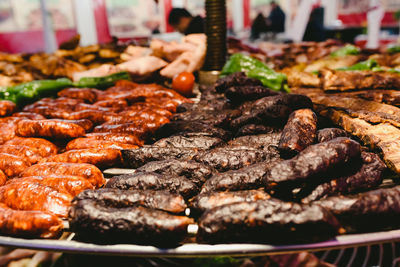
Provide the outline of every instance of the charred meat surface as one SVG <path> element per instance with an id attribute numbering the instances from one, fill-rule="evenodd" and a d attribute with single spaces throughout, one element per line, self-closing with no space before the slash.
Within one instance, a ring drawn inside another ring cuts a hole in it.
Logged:
<path id="1" fill-rule="evenodd" d="M 333 213 L 347 230 L 347 232 L 358 232 L 384 229 L 385 228 L 391 226 L 397 227 L 400 222 L 400 186 L 395 186 L 397 187 L 379 189 L 350 196 L 334 196 L 314 202 L 312 202 L 325 208 Z"/>
<path id="2" fill-rule="evenodd" d="M 259 200 L 267 200 L 271 198 L 269 194 L 261 190 L 246 190 L 242 191 L 218 192 L 202 193 L 190 200 L 190 209 L 197 213 L 202 213 L 207 210 L 224 205 L 229 204 L 240 202 L 253 202 Z"/>
<path id="3" fill-rule="evenodd" d="M 221 173 L 217 173 L 210 178 L 203 186 L 201 192 L 226 191 L 234 191 L 252 189 L 256 189 L 264 186 L 263 179 L 270 167 L 278 160 L 278 159 L 273 159 L 269 162 L 262 162 L 251 165 L 237 170 L 233 170 Z"/>
<path id="4" fill-rule="evenodd" d="M 228 145 L 233 147 L 240 146 L 245 146 L 252 147 L 258 149 L 262 149 L 267 150 L 271 148 L 272 147 L 277 147 L 282 133 L 280 132 L 274 132 L 272 133 L 262 134 L 256 135 L 244 136 L 238 137 L 228 142 Z"/>
<path id="5" fill-rule="evenodd" d="M 171 159 L 172 160 L 153 161 L 148 163 L 137 169 L 138 172 L 153 172 L 164 175 L 183 176 L 187 178 L 194 183 L 200 187 L 208 178 L 210 178 L 214 171 L 211 167 L 194 161 L 187 161 Z"/>
<path id="6" fill-rule="evenodd" d="M 316 138 L 317 124 L 317 116 L 312 110 L 308 109 L 301 109 L 293 112 L 289 117 L 288 121 L 283 130 L 279 143 L 278 148 L 284 158 L 289 158 L 294 156 L 309 146 L 315 143 Z"/>
<path id="7" fill-rule="evenodd" d="M 304 182 L 308 182 L 312 183 L 315 180 L 321 179 L 321 175 L 325 174 L 329 171 L 336 171 L 334 169 L 350 163 L 354 159 L 360 158 L 361 148 L 360 144 L 348 138 L 340 137 L 330 141 L 310 146 L 301 152 L 295 157 L 291 159 L 279 162 L 272 166 L 265 176 L 265 183 L 266 187 L 271 189 L 277 186 L 285 185 L 290 187 L 300 185 Z"/>
<path id="8" fill-rule="evenodd" d="M 229 87 L 234 86 L 262 86 L 262 84 L 260 80 L 251 78 L 248 78 L 244 72 L 238 72 L 233 74 L 232 74 L 225 77 L 217 80 L 214 87 L 216 91 L 217 92 L 222 93 L 226 91 Z"/>
<path id="9" fill-rule="evenodd" d="M 223 129 L 211 126 L 208 123 L 199 121 L 173 121 L 163 125 L 157 130 L 155 134 L 157 138 L 162 138 L 167 137 L 173 135 L 184 135 L 187 133 L 196 133 L 200 132 L 203 133 L 207 133 L 207 136 L 217 137 L 225 140 L 229 140 L 231 135 L 229 132 Z"/>
<path id="10" fill-rule="evenodd" d="M 306 197 L 302 199 L 302 203 L 308 203 L 315 200 L 326 197 L 334 195 L 343 195 L 357 192 L 375 188 L 382 183 L 383 175 L 382 177 L 383 172 L 386 168 L 386 166 L 382 161 L 377 154 L 365 152 L 362 152 L 361 157 L 363 163 L 361 167 L 356 173 L 334 179 L 328 182 L 319 185 L 315 187 L 311 193 Z"/>
<path id="11" fill-rule="evenodd" d="M 125 166 L 133 168 L 138 168 L 144 165 L 149 162 L 154 161 L 173 159 L 186 160 L 190 160 L 198 153 L 199 153 L 198 149 L 192 148 L 167 147 L 163 148 L 163 147 L 145 146 L 138 149 L 128 150 L 121 150 L 123 161 Z"/>
<path id="12" fill-rule="evenodd" d="M 210 110 L 197 109 L 182 113 L 179 113 L 173 116 L 172 121 L 201 121 L 208 124 L 216 127 L 220 127 L 224 128 L 228 127 L 231 121 L 241 115 L 241 111 L 236 109 L 236 110 L 225 109 L 221 110 Z"/>
<path id="13" fill-rule="evenodd" d="M 106 207 L 93 200 L 87 199 L 75 201 L 69 212 L 69 223 L 72 230 L 77 234 L 77 238 L 81 240 L 108 244 L 111 243 L 132 243 L 145 245 L 156 244 L 159 246 L 175 246 L 186 237 L 188 225 L 193 223 L 193 220 L 187 217 L 172 215 L 166 212 L 139 206 L 135 207 L 121 208 Z"/>
<path id="14" fill-rule="evenodd" d="M 225 205 L 206 211 L 199 220 L 199 228 L 197 240 L 202 243 L 209 243 L 213 244 L 220 243 L 287 243 L 322 240 L 327 239 L 336 235 L 340 227 L 338 222 L 334 216 L 328 211 L 321 207 L 316 205 L 312 206 L 280 201 L 275 199 L 261 200 L 253 202 L 242 202 Z"/>
<path id="15" fill-rule="evenodd" d="M 343 130 L 338 128 L 326 128 L 317 131 L 317 137 L 318 143 L 326 142 L 338 137 L 347 137 L 347 135 L 346 131 Z"/>
<path id="16" fill-rule="evenodd" d="M 278 95 L 279 93 L 268 88 L 264 86 L 253 86 L 249 85 L 251 86 L 232 86 L 228 88 L 225 92 L 226 97 L 231 101 L 234 103 L 240 103 L 251 100 L 256 100 L 267 96 L 271 96 Z"/>
<path id="17" fill-rule="evenodd" d="M 254 149 L 250 147 L 222 147 L 220 148 L 216 148 L 211 150 L 198 153 L 193 159 L 197 161 L 206 165 L 210 166 L 215 169 L 222 172 L 230 170 L 240 169 L 240 168 L 251 165 L 255 163 L 263 161 L 268 158 L 275 157 L 274 153 L 270 153 L 266 151 Z"/>
<path id="18" fill-rule="evenodd" d="M 262 98 L 252 103 L 246 103 L 242 107 L 241 105 L 242 115 L 231 122 L 231 128 L 237 129 L 244 125 L 249 124 L 268 124 L 266 125 L 282 124 L 282 121 L 286 122 L 287 119 L 292 111 L 299 109 L 307 108 L 311 109 L 313 105 L 311 101 L 307 96 L 292 94 L 283 94 L 281 95 L 271 96 Z"/>
<path id="19" fill-rule="evenodd" d="M 243 126 L 237 130 L 236 135 L 237 137 L 251 135 L 256 135 L 270 133 L 276 132 L 280 132 L 283 130 L 275 127 L 274 127 L 257 124 L 248 124 Z"/>
<path id="20" fill-rule="evenodd" d="M 89 199 L 93 200 L 105 206 L 110 207 L 118 208 L 131 207 L 140 205 L 145 207 L 157 209 L 175 213 L 183 213 L 187 207 L 185 201 L 181 195 L 168 192 L 169 191 L 141 190 L 124 190 L 112 188 L 103 188 L 96 190 L 85 190 L 73 199 L 72 204 L 74 204 L 80 200 Z"/>
<path id="21" fill-rule="evenodd" d="M 130 190 L 134 189 L 143 190 L 166 190 L 173 193 L 178 193 L 187 198 L 191 197 L 198 193 L 199 189 L 195 184 L 186 178 L 181 176 L 171 176 L 163 175 L 155 173 L 135 173 L 135 174 L 116 176 L 110 179 L 105 186 L 107 188 L 113 188 L 125 190 Z"/>
<path id="22" fill-rule="evenodd" d="M 180 136 L 173 136 L 165 138 L 159 140 L 152 145 L 153 146 L 166 148 L 164 147 L 169 147 L 192 148 L 203 149 L 205 150 L 213 148 L 222 144 L 224 144 L 224 141 L 219 138 L 215 137 L 201 136 L 194 136 L 190 137 Z"/>

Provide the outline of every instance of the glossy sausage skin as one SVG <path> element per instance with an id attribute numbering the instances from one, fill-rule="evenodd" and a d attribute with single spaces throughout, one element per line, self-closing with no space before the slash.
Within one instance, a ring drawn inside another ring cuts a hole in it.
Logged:
<path id="1" fill-rule="evenodd" d="M 10 115 L 18 110 L 16 104 L 10 101 L 6 100 L 1 100 L 0 103 L 0 116 L 2 117 Z"/>
<path id="2" fill-rule="evenodd" d="M 0 153 L 4 153 L 14 155 L 23 158 L 32 164 L 36 163 L 45 157 L 50 155 L 47 152 L 36 147 L 31 147 L 20 145 L 14 145 L 10 144 L 8 145 L 4 145 L 0 146 Z"/>
<path id="3" fill-rule="evenodd" d="M 0 186 L 5 184 L 7 180 L 7 176 L 5 175 L 3 171 L 0 170 Z"/>
<path id="4" fill-rule="evenodd" d="M 123 124 L 118 124 L 114 125 L 110 124 L 103 124 L 95 127 L 93 132 L 98 133 L 119 133 L 132 134 L 140 137 L 145 136 L 147 131 L 137 123 L 127 123 Z"/>
<path id="5" fill-rule="evenodd" d="M 114 142 L 129 144 L 141 146 L 145 143 L 144 142 L 139 136 L 133 134 L 123 133 L 87 133 L 85 137 L 97 140 L 113 141 Z"/>
<path id="6" fill-rule="evenodd" d="M 46 120 L 22 120 L 18 122 L 16 131 L 17 135 L 25 137 L 41 137 L 64 138 L 74 138 L 79 137 L 85 135 L 85 129 L 81 126 L 75 123 L 66 120 L 52 119 Z"/>
<path id="7" fill-rule="evenodd" d="M 80 176 L 69 176 L 53 175 L 48 176 L 35 176 L 19 178 L 8 180 L 7 184 L 14 183 L 26 182 L 37 183 L 54 188 L 56 190 L 62 193 L 71 194 L 69 195 L 75 196 L 87 189 L 94 189 L 94 186 L 86 179 Z"/>
<path id="8" fill-rule="evenodd" d="M 121 150 L 122 149 L 137 149 L 138 147 L 137 145 L 127 144 L 110 141 L 102 140 L 98 140 L 91 138 L 78 138 L 69 142 L 66 147 L 66 150 L 68 150 L 94 148 L 108 149 L 108 148 Z"/>
<path id="9" fill-rule="evenodd" d="M 32 165 L 26 160 L 24 158 L 9 154 L 4 153 L 0 153 L 0 170 L 2 170 L 7 177 L 12 177 L 17 176 L 22 172 Z"/>
<path id="10" fill-rule="evenodd" d="M 12 117 L 16 117 L 28 119 L 35 120 L 47 119 L 45 117 L 39 114 L 30 112 L 20 112 L 12 114 Z"/>
<path id="11" fill-rule="evenodd" d="M 47 238 L 54 238 L 58 237 L 61 233 L 63 226 L 62 220 L 55 215 L 50 213 L 39 211 L 35 211 L 15 210 L 8 207 L 4 204 L 0 203 L 0 233 L 13 236 L 29 237 L 36 238 L 34 237 Z"/>
<path id="12" fill-rule="evenodd" d="M 16 128 L 17 128 L 15 123 L 11 122 L 0 122 L 0 144 L 2 144 L 7 141 L 15 137 Z"/>
<path id="13" fill-rule="evenodd" d="M 88 103 L 93 103 L 97 100 L 97 96 L 98 94 L 96 89 L 88 88 L 68 88 L 58 92 L 58 96 L 60 97 L 64 97 L 76 99 L 80 99 Z"/>
<path id="14" fill-rule="evenodd" d="M 3 145 L 12 145 L 25 146 L 33 148 L 36 148 L 36 150 L 40 151 L 40 155 L 44 157 L 46 157 L 52 155 L 57 154 L 58 150 L 57 146 L 55 145 L 51 142 L 45 139 L 41 138 L 27 138 L 15 137 L 7 142 Z"/>
<path id="15" fill-rule="evenodd" d="M 37 210 L 52 213 L 60 217 L 65 217 L 67 216 L 70 203 L 73 197 L 69 194 L 61 193 L 51 187 L 33 182 L 25 182 L 16 182 L 4 185 L 5 186 L 0 187 L 0 202 L 13 209 L 22 210 Z"/>
<path id="16" fill-rule="evenodd" d="M 96 187 L 101 187 L 105 182 L 102 172 L 95 166 L 91 164 L 81 163 L 73 163 L 51 162 L 46 163 L 41 163 L 31 166 L 21 173 L 20 177 L 37 176 L 47 176 L 51 175 L 72 176 L 79 176 L 83 177 Z"/>
<path id="17" fill-rule="evenodd" d="M 56 155 L 43 159 L 40 163 L 47 162 L 56 162 L 77 163 L 87 163 L 95 165 L 98 167 L 106 167 L 118 165 L 121 161 L 121 151 L 114 149 L 102 149 L 93 148 L 89 149 L 84 149 L 72 150 Z"/>

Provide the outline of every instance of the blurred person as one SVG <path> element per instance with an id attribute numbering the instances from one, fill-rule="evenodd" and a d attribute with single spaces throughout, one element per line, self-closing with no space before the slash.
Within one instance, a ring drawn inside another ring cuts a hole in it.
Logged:
<path id="1" fill-rule="evenodd" d="M 201 16 L 197 16 L 193 17 L 190 12 L 183 8 L 173 8 L 169 14 L 168 21 L 169 24 L 177 31 L 186 35 L 196 33 L 204 33 L 204 20 Z"/>
<path id="2" fill-rule="evenodd" d="M 251 38 L 252 40 L 259 39 L 261 33 L 264 33 L 268 31 L 268 28 L 266 20 L 262 13 L 258 13 L 257 17 L 254 20 L 251 26 Z"/>
<path id="3" fill-rule="evenodd" d="M 326 35 L 324 26 L 323 22 L 324 18 L 324 10 L 322 7 L 318 6 L 314 7 L 310 15 L 310 17 L 303 37 L 303 41 L 310 41 L 321 42 L 326 40 Z"/>
<path id="4" fill-rule="evenodd" d="M 269 31 L 276 34 L 277 33 L 284 32 L 285 28 L 285 14 L 281 8 L 275 1 L 271 1 L 270 5 L 271 9 L 269 17 L 267 19 L 268 31 Z"/>

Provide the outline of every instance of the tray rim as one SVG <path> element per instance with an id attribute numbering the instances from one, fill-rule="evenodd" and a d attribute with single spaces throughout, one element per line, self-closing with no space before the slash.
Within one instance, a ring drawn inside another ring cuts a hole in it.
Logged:
<path id="1" fill-rule="evenodd" d="M 258 256 L 265 255 L 294 253 L 298 251 L 314 251 L 345 248 L 400 241 L 400 229 L 388 231 L 345 235 L 338 236 L 330 240 L 316 243 L 288 245 L 248 244 L 222 244 L 214 245 L 191 243 L 184 244 L 178 247 L 174 248 L 163 249 L 152 246 L 146 246 L 126 244 L 106 245 L 100 245 L 89 243 L 85 243 L 77 241 L 16 238 L 14 237 L 0 236 L 0 245 L 10 247 L 59 252 L 74 254 L 104 255 L 111 256 L 150 257 L 185 258 L 196 257 L 231 256 Z"/>

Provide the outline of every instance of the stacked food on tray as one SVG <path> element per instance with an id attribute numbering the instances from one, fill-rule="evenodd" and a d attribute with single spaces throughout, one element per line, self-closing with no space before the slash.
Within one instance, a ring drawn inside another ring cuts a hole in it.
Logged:
<path id="1" fill-rule="evenodd" d="M 82 79 L 72 84 L 88 88 L 70 88 L 62 79 L 58 97 L 41 99 L 25 105 L 28 93 L 22 89 L 23 101 L 10 97 L 17 89 L 6 89 L 0 96 L 18 102 L 19 108 L 8 100 L 0 101 L 1 122 L 0 173 L 2 184 L 0 188 L 0 232 L 6 235 L 25 237 L 57 238 L 63 231 L 75 233 L 75 240 L 105 244 L 128 243 L 169 247 L 188 242 L 209 243 L 257 243 L 286 244 L 326 240 L 338 235 L 398 228 L 400 215 L 400 189 L 395 178 L 400 169 L 398 137 L 400 121 L 397 92 L 400 87 L 400 76 L 396 67 L 399 53 L 386 52 L 378 54 L 330 41 L 323 43 L 307 43 L 279 46 L 262 44 L 259 50 L 247 48 L 248 52 L 267 63 L 241 54 L 234 54 L 222 70 L 222 76 L 212 87 L 200 86 L 200 100 L 195 102 L 157 84 L 139 84 L 124 80 L 105 90 L 94 89 L 97 78 Z M 203 58 L 203 45 L 188 40 L 179 45 L 156 42 L 152 46 L 158 57 L 174 62 L 165 67 L 171 75 L 190 67 L 197 70 Z M 131 46 L 122 56 L 131 60 L 148 57 L 149 50 Z M 104 179 L 102 170 L 111 167 L 126 167 L 130 173 Z"/>
<path id="2" fill-rule="evenodd" d="M 0 233 L 26 237 L 58 237 L 63 228 L 62 220 L 67 217 L 72 198 L 84 190 L 98 188 L 104 185 L 105 180 L 100 169 L 121 164 L 121 156 L 120 149 L 136 149 L 163 124 L 168 122 L 178 105 L 192 102 L 171 90 L 155 84 L 136 84 L 129 81 L 118 81 L 116 85 L 103 91 L 89 88 L 68 88 L 58 92 L 58 98 L 44 98 L 18 110 L 16 104 L 5 100 L 0 102 L 2 116 L 0 126 L 3 133 L 0 148 L 1 185 L 0 189 L 1 217 Z"/>
<path id="3" fill-rule="evenodd" d="M 122 71 L 126 71 L 130 73 L 134 79 L 142 81 L 153 77 L 169 79 L 184 71 L 193 72 L 199 70 L 203 63 L 206 52 L 206 36 L 203 34 L 191 34 L 183 37 L 181 41 L 177 41 L 167 42 L 155 39 L 150 42 L 149 47 L 143 47 L 130 44 L 120 44 L 116 42 L 99 45 L 92 45 L 84 47 L 78 46 L 79 42 L 79 38 L 74 38 L 60 47 L 61 48 L 52 54 L 39 53 L 29 54 L 12 54 L 0 53 L 0 86 L 10 86 L 25 82 L 29 82 L 33 80 L 50 79 L 65 77 L 78 81 L 81 77 L 96 77 L 108 75 Z"/>

